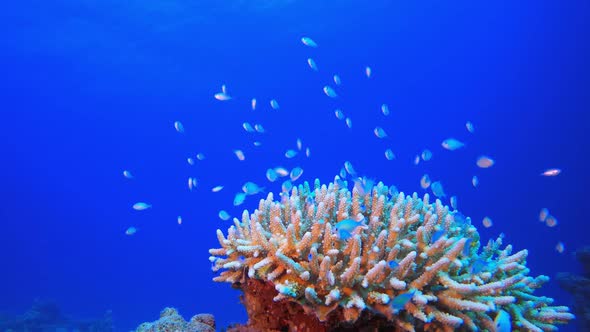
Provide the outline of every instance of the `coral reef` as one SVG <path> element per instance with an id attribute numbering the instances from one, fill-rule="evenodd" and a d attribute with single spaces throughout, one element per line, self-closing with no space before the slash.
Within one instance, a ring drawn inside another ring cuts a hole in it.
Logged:
<path id="1" fill-rule="evenodd" d="M 50 332 L 61 331 L 68 331 L 73 330 L 83 332 L 112 332 L 113 328 L 111 311 L 107 311 L 103 319 L 97 320 L 72 320 L 63 315 L 58 305 L 52 301 L 37 299 L 29 310 L 22 315 L 14 318 L 7 315 L 0 318 L 0 331 Z"/>
<path id="2" fill-rule="evenodd" d="M 252 214 L 244 210 L 241 221 L 235 218 L 226 238 L 221 230 L 216 231 L 221 248 L 210 249 L 213 270 L 222 272 L 213 279 L 219 282 L 229 282 L 244 291 L 244 299 L 250 318 L 245 330 L 299 330 L 330 331 L 337 330 L 344 320 L 352 328 L 360 319 L 364 326 L 390 326 L 389 330 L 416 331 L 496 330 L 496 324 L 510 324 L 516 330 L 553 331 L 557 324 L 566 323 L 574 317 L 565 306 L 551 306 L 553 299 L 534 295 L 534 291 L 549 279 L 545 276 L 530 277 L 526 264 L 527 250 L 512 253 L 512 246 L 502 247 L 502 237 L 480 248 L 479 233 L 459 211 L 452 212 L 438 200 L 430 204 L 428 194 L 421 198 L 416 194 L 407 196 L 380 183 L 367 189 L 367 181 L 357 182 L 351 192 L 347 182 L 336 177 L 334 183 L 323 185 L 316 179 L 313 190 L 307 182 L 281 194 L 281 201 L 275 201 L 271 192 Z M 283 315 L 272 310 L 272 306 L 255 299 L 263 292 L 271 290 L 275 304 L 282 307 Z M 294 314 L 298 319 L 281 318 Z M 271 317 L 264 319 L 264 309 Z"/>
<path id="3" fill-rule="evenodd" d="M 161 311 L 159 320 L 152 322 L 146 322 L 141 324 L 136 330 L 136 332 L 174 332 L 178 331 L 185 332 L 215 332 L 215 320 L 213 316 L 209 314 L 198 314 L 192 317 L 188 322 L 180 315 L 176 309 L 168 307 Z"/>
<path id="4" fill-rule="evenodd" d="M 561 287 L 572 295 L 574 299 L 574 305 L 573 307 L 578 319 L 577 323 L 580 331 L 590 331 L 590 247 L 585 247 L 576 251 L 575 256 L 582 266 L 583 271 L 581 276 L 571 273 L 560 273 L 557 275 L 557 279 Z"/>

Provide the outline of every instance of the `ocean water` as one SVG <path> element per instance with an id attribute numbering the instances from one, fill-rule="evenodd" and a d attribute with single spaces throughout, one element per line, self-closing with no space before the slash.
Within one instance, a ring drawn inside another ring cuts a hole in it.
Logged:
<path id="1" fill-rule="evenodd" d="M 281 192 L 281 181 L 270 183 L 265 176 L 266 169 L 278 166 L 304 168 L 302 180 L 330 182 L 348 160 L 358 173 L 398 187 L 402 192 L 423 194 L 419 179 L 426 173 L 443 184 L 448 196 L 457 195 L 459 210 L 472 218 L 484 240 L 505 234 L 505 242 L 529 251 L 528 264 L 534 275 L 580 270 L 571 252 L 588 243 L 587 202 L 590 141 L 590 22 L 588 1 L 405 2 L 393 1 L 215 0 L 121 1 L 27 0 L 5 4 L 0 19 L 0 158 L 0 313 L 21 314 L 38 298 L 53 299 L 69 317 L 98 318 L 112 309 L 115 331 L 129 331 L 145 321 L 154 321 L 164 306 L 176 306 L 186 318 L 200 312 L 214 313 L 219 328 L 248 319 L 235 291 L 227 284 L 213 283 L 208 249 L 218 246 L 215 229 L 227 230 L 231 222 L 218 219 L 220 209 L 239 217 L 243 209 L 254 210 L 263 194 L 248 197 L 242 206 L 233 206 L 234 196 L 248 180 L 260 184 L 268 192 Z M 555 297 L 556 303 L 571 305 L 571 298 L 552 279 L 539 293 Z M 560 223 L 550 228 L 537 220 L 540 208 L 548 208 Z M 450 136 L 465 142 L 465 148 L 455 151 L 444 150 L 440 143 Z M 490 169 L 478 169 L 474 160 L 484 153 L 497 161 Z M 295 148 L 298 137 L 310 152 L 287 159 L 284 153 Z M 245 121 L 264 125 L 264 134 L 248 133 L 241 127 Z M 433 158 L 414 166 L 413 159 L 426 148 L 432 150 Z M 338 107 L 353 121 L 350 129 L 333 114 Z M 213 98 L 224 83 L 232 100 L 220 101 Z M 538 174 L 552 166 L 563 170 L 557 177 L 543 177 Z M 339 97 L 329 99 L 321 89 L 326 85 L 334 86 Z M 153 206 L 145 211 L 134 211 L 131 206 L 140 200 Z M 311 37 L 319 46 L 313 49 L 300 43 L 303 36 Z M 389 135 L 379 140 L 372 131 L 380 125 Z M 206 157 L 189 166 L 187 158 L 202 152 Z M 191 192 L 186 185 L 189 177 L 197 178 L 197 186 Z M 493 219 L 493 227 L 484 228 L 481 221 L 486 215 Z M 389 162 L 383 155 L 389 147 L 397 157 Z M 235 149 L 244 150 L 244 162 L 232 154 Z M 311 56 L 319 69 L 312 71 L 306 62 Z M 334 73 L 342 77 L 340 87 L 331 82 Z M 175 130 L 174 121 L 183 122 L 184 134 Z M 383 102 L 389 105 L 389 117 L 380 113 Z M 468 120 L 476 127 L 472 135 L 464 127 Z M 471 185 L 472 175 L 480 177 L 477 189 Z M 280 109 L 271 109 L 269 100 L 277 99 Z M 561 241 L 566 250 L 559 254 L 554 247 Z M 257 99 L 257 110 L 250 109 L 251 97 Z M 210 191 L 217 184 L 225 188 L 216 194 Z M 138 229 L 134 235 L 125 235 L 129 226 Z M 124 178 L 122 171 L 129 170 L 135 178 Z M 365 76 L 366 65 L 372 68 L 371 78 Z M 576 331 L 572 323 L 564 331 Z"/>

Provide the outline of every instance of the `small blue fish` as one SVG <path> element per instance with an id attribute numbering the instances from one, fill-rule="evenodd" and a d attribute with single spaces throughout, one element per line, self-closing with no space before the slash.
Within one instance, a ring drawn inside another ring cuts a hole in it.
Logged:
<path id="1" fill-rule="evenodd" d="M 373 188 L 375 181 L 366 177 L 361 177 L 363 178 L 358 178 L 354 181 L 355 185 L 355 187 L 359 192 L 359 194 L 364 196 L 365 195 L 370 194 Z"/>
<path id="2" fill-rule="evenodd" d="M 344 188 L 346 187 L 346 183 L 341 179 L 336 179 L 335 182 L 338 186 L 340 188 Z"/>
<path id="3" fill-rule="evenodd" d="M 287 158 L 292 158 L 296 156 L 298 152 L 296 150 L 290 149 L 286 151 L 285 156 Z"/>
<path id="4" fill-rule="evenodd" d="M 539 214 L 539 221 L 541 222 L 545 222 L 545 221 L 550 215 L 550 213 L 548 209 L 546 208 L 542 208 Z"/>
<path id="5" fill-rule="evenodd" d="M 313 257 L 313 256 L 310 252 L 308 255 L 308 261 L 311 261 Z"/>
<path id="6" fill-rule="evenodd" d="M 351 233 L 358 227 L 362 225 L 363 225 L 363 220 L 359 221 L 353 220 L 355 219 L 345 219 L 339 222 L 335 225 L 336 230 L 340 232 L 341 231 L 345 231 Z"/>
<path id="7" fill-rule="evenodd" d="M 439 198 L 443 198 L 447 196 L 446 195 L 444 191 L 442 183 L 440 181 L 436 181 L 431 184 L 431 189 L 434 195 Z"/>
<path id="8" fill-rule="evenodd" d="M 424 174 L 421 178 L 420 181 L 420 185 L 422 189 L 427 189 L 431 184 L 431 180 L 428 174 Z"/>
<path id="9" fill-rule="evenodd" d="M 302 37 L 301 40 L 301 42 L 305 45 L 309 47 L 316 48 L 318 47 L 317 43 L 310 38 L 308 37 Z"/>
<path id="10" fill-rule="evenodd" d="M 318 71 L 318 68 L 316 63 L 312 58 L 308 58 L 307 62 L 310 68 L 315 71 Z"/>
<path id="11" fill-rule="evenodd" d="M 365 204 L 363 203 L 362 203 L 359 208 L 360 208 L 361 213 L 365 213 L 367 209 Z"/>
<path id="12" fill-rule="evenodd" d="M 477 187 L 479 183 L 479 181 L 478 177 L 474 175 L 472 178 L 472 183 L 473 187 Z"/>
<path id="13" fill-rule="evenodd" d="M 230 219 L 231 217 L 228 212 L 227 212 L 224 210 L 220 210 L 218 214 L 219 218 L 222 220 L 226 221 Z"/>
<path id="14" fill-rule="evenodd" d="M 142 202 L 138 202 L 134 204 L 133 207 L 134 210 L 140 211 L 148 209 L 152 207 L 153 206 L 147 203 Z"/>
<path id="15" fill-rule="evenodd" d="M 451 207 L 455 210 L 457 209 L 457 196 L 452 196 L 450 199 L 450 203 Z"/>
<path id="16" fill-rule="evenodd" d="M 265 131 L 264 127 L 260 124 L 255 124 L 254 127 L 255 131 L 259 133 L 264 133 Z"/>
<path id="17" fill-rule="evenodd" d="M 511 332 L 511 318 L 509 314 L 505 311 L 500 309 L 494 320 L 494 323 L 496 327 L 496 331 L 499 332 Z"/>
<path id="18" fill-rule="evenodd" d="M 345 168 L 343 168 L 345 167 L 341 168 L 339 175 L 341 179 L 346 179 L 347 175 L 347 172 Z"/>
<path id="19" fill-rule="evenodd" d="M 414 158 L 414 165 L 418 165 L 419 164 L 421 159 L 420 160 L 420 155 L 416 155 Z"/>
<path id="20" fill-rule="evenodd" d="M 290 173 L 290 178 L 292 181 L 296 181 L 297 180 L 301 177 L 303 173 L 303 169 L 300 167 L 296 167 L 292 169 Z"/>
<path id="21" fill-rule="evenodd" d="M 351 162 L 347 161 L 344 163 L 344 167 L 346 171 L 346 172 L 352 176 L 356 176 L 356 172 Z M 342 178 L 344 178 L 343 176 Z"/>
<path id="22" fill-rule="evenodd" d="M 487 263 L 485 260 L 477 258 L 469 268 L 469 273 L 472 274 L 477 274 L 481 272 L 487 267 Z"/>
<path id="23" fill-rule="evenodd" d="M 452 138 L 448 138 L 443 141 L 441 145 L 442 145 L 442 147 L 448 150 L 453 151 L 461 148 L 465 146 L 466 145 L 462 142 L 456 139 Z"/>
<path id="24" fill-rule="evenodd" d="M 264 192 L 265 187 L 260 187 L 256 184 L 252 182 L 246 182 L 243 186 L 242 188 L 243 192 L 247 195 L 254 195 L 259 193 Z"/>
<path id="25" fill-rule="evenodd" d="M 232 99 L 230 95 L 229 95 L 224 92 L 220 92 L 215 94 L 214 93 L 214 98 L 220 101 L 226 101 Z"/>
<path id="26" fill-rule="evenodd" d="M 391 270 L 392 268 L 392 270 L 398 267 L 399 265 L 399 263 L 394 260 L 393 260 L 388 263 L 388 264 Z"/>
<path id="27" fill-rule="evenodd" d="M 282 183 L 281 188 L 283 192 L 290 192 L 293 187 L 293 185 L 291 181 L 289 180 L 287 180 Z"/>
<path id="28" fill-rule="evenodd" d="M 395 185 L 391 185 L 388 190 L 389 195 L 392 197 L 397 196 L 399 194 L 399 190 L 398 189 Z"/>
<path id="29" fill-rule="evenodd" d="M 333 74 L 333 80 L 336 85 L 341 85 L 341 79 L 339 75 L 335 74 L 334 76 Z"/>
<path id="30" fill-rule="evenodd" d="M 130 227 L 126 230 L 125 234 L 128 235 L 134 235 L 137 231 L 138 230 L 134 227 Z"/>
<path id="31" fill-rule="evenodd" d="M 246 132 L 251 133 L 255 131 L 254 127 L 249 123 L 248 122 L 244 122 L 242 125 L 242 126 Z"/>
<path id="32" fill-rule="evenodd" d="M 385 152 L 385 156 L 387 160 L 392 160 L 396 158 L 394 153 L 391 149 L 387 149 Z"/>
<path id="33" fill-rule="evenodd" d="M 275 109 L 273 110 L 278 110 L 280 107 L 277 100 L 273 99 L 270 102 L 271 108 Z"/>
<path id="34" fill-rule="evenodd" d="M 392 300 L 391 305 L 394 310 L 400 310 L 404 309 L 406 305 L 413 297 L 416 291 L 417 290 L 412 290 L 408 292 L 400 295 L 399 295 Z"/>
<path id="35" fill-rule="evenodd" d="M 452 214 L 456 223 L 463 224 L 469 224 L 471 219 L 468 217 L 464 217 L 466 216 L 461 213 L 462 212 L 456 211 Z"/>
<path id="36" fill-rule="evenodd" d="M 277 180 L 278 176 L 277 172 L 274 169 L 270 168 L 266 170 L 266 179 L 267 177 L 268 181 L 273 182 Z"/>
<path id="37" fill-rule="evenodd" d="M 352 127 L 352 121 L 348 116 L 345 120 L 346 125 L 350 130 Z"/>
<path id="38" fill-rule="evenodd" d="M 177 132 L 182 133 L 184 133 L 184 128 L 181 122 L 179 121 L 175 121 L 174 124 L 174 126 Z"/>
<path id="39" fill-rule="evenodd" d="M 343 230 L 338 230 L 338 235 L 340 239 L 345 241 L 349 239 L 352 235 L 349 231 Z"/>
<path id="40" fill-rule="evenodd" d="M 332 87 L 328 86 L 324 86 L 323 89 L 324 93 L 329 97 L 332 98 L 336 98 L 338 96 L 336 92 Z"/>
<path id="41" fill-rule="evenodd" d="M 214 271 L 215 271 L 216 266 L 216 262 L 218 258 L 217 257 L 213 257 L 212 260 L 210 257 L 211 265 L 211 270 Z"/>
<path id="42" fill-rule="evenodd" d="M 238 159 L 238 160 L 243 161 L 245 160 L 245 155 L 243 151 L 239 149 L 235 149 L 237 150 L 233 150 L 233 151 L 235 155 Z"/>
<path id="43" fill-rule="evenodd" d="M 234 198 L 233 204 L 234 206 L 238 206 L 242 204 L 244 201 L 246 197 L 246 194 L 244 193 L 237 193 Z"/>
<path id="44" fill-rule="evenodd" d="M 299 137 L 298 139 L 297 137 L 296 144 L 298 150 L 302 150 L 302 141 Z"/>
<path id="45" fill-rule="evenodd" d="M 384 129 L 381 127 L 377 127 L 374 129 L 374 133 L 377 138 L 384 138 L 388 136 Z"/>
<path id="46" fill-rule="evenodd" d="M 437 231 L 432 235 L 431 242 L 431 243 L 435 243 L 436 242 L 445 234 L 445 229 Z"/>

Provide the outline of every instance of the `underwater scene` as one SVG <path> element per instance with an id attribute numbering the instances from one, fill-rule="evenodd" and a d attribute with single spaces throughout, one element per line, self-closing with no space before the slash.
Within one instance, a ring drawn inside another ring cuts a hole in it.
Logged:
<path id="1" fill-rule="evenodd" d="M 587 219 L 590 157 L 590 1 L 449 1 L 337 0 L 24 0 L 5 3 L 1 16 L 0 163 L 0 332 L 391 331 L 590 331 L 590 230 Z"/>

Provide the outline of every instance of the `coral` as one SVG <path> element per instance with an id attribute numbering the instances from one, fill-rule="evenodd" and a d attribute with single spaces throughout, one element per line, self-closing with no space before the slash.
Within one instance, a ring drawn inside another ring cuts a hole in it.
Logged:
<path id="1" fill-rule="evenodd" d="M 579 318 L 577 323 L 580 331 L 590 331 L 590 247 L 585 247 L 576 251 L 575 254 L 583 269 L 582 275 L 578 275 L 564 272 L 557 275 L 557 279 L 561 287 L 572 295 L 574 299 L 574 310 Z"/>
<path id="2" fill-rule="evenodd" d="M 213 316 L 209 314 L 199 314 L 192 317 L 189 322 L 185 321 L 183 317 L 179 314 L 177 310 L 173 308 L 167 307 L 161 311 L 159 320 L 152 322 L 146 322 L 141 324 L 136 330 L 136 332 L 174 332 L 178 331 L 187 332 L 215 332 L 215 320 Z"/>
<path id="3" fill-rule="evenodd" d="M 245 291 L 246 304 L 250 292 L 261 287 L 249 287 L 253 278 L 274 287 L 274 302 L 294 312 L 293 306 L 317 321 L 304 325 L 306 320 L 297 321 L 298 330 L 331 330 L 342 321 L 352 324 L 368 316 L 387 321 L 399 331 L 495 330 L 494 319 L 502 311 L 508 312 L 514 329 L 537 331 L 550 331 L 556 329 L 555 324 L 565 323 L 574 318 L 565 306 L 553 306 L 550 298 L 533 295 L 534 291 L 549 279 L 544 276 L 530 277 L 526 262 L 527 250 L 513 253 L 510 244 L 501 250 L 502 237 L 480 249 L 480 237 L 475 228 L 457 211 L 452 212 L 438 200 L 431 204 L 427 194 L 421 199 L 417 195 L 407 196 L 390 189 L 382 183 L 368 189 L 357 186 L 349 191 L 347 182 L 337 178 L 327 186 L 316 180 L 313 191 L 307 182 L 281 195 L 281 201 L 275 201 L 271 192 L 252 214 L 244 210 L 241 221 L 235 218 L 226 238 L 221 230 L 216 231 L 221 248 L 210 249 L 213 270 L 222 272 L 213 279 L 219 282 L 229 282 Z M 249 307 L 250 327 L 271 330 L 258 324 Z M 289 328 L 288 322 L 277 322 L 275 329 Z M 357 226 L 349 226 L 361 220 Z"/>
<path id="4" fill-rule="evenodd" d="M 93 320 L 77 320 L 71 319 L 62 314 L 61 310 L 57 304 L 50 300 L 46 300 L 36 299 L 31 307 L 23 314 L 16 317 L 12 317 L 7 315 L 0 315 L 0 331 L 34 331 L 41 332 L 68 331 L 72 330 L 90 332 L 113 332 L 113 327 L 111 311 L 106 312 L 103 319 Z"/>

